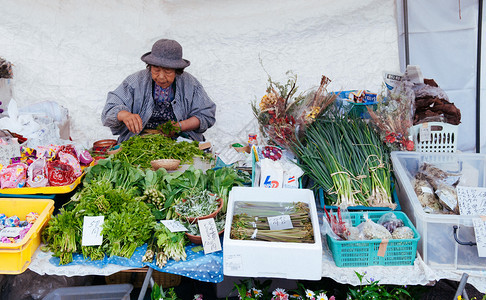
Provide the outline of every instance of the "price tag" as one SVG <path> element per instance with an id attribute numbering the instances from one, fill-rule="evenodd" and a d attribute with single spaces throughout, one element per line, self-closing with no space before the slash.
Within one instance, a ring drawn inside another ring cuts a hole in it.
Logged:
<path id="1" fill-rule="evenodd" d="M 384 257 L 386 254 L 387 247 L 389 240 L 387 239 L 382 239 L 380 243 L 379 248 L 377 254 L 377 256 Z"/>
<path id="2" fill-rule="evenodd" d="M 270 230 L 277 230 L 292 229 L 293 227 L 291 220 L 290 215 L 278 215 L 280 216 L 267 217 L 268 222 L 269 224 Z"/>
<path id="3" fill-rule="evenodd" d="M 486 188 L 482 187 L 473 187 L 457 186 L 456 189 L 460 211 L 460 215 L 486 215 Z"/>
<path id="4" fill-rule="evenodd" d="M 198 220 L 198 224 L 201 235 L 202 243 L 204 249 L 204 253 L 207 254 L 218 251 L 222 250 L 221 243 L 216 225 L 213 217 L 208 219 Z"/>
<path id="5" fill-rule="evenodd" d="M 428 123 L 423 123 L 421 128 L 420 129 L 419 137 L 421 142 L 430 142 L 431 140 L 431 127 L 428 126 Z"/>
<path id="6" fill-rule="evenodd" d="M 15 237 L 19 236 L 20 233 L 24 227 L 6 227 L 0 231 L 0 236 L 11 237 Z"/>
<path id="7" fill-rule="evenodd" d="M 476 239 L 478 254 L 479 257 L 486 257 L 486 217 L 480 217 L 482 218 L 473 219 L 473 222 Z"/>
<path id="8" fill-rule="evenodd" d="M 166 226 L 171 232 L 177 232 L 188 231 L 188 229 L 178 221 L 176 220 L 161 220 L 160 222 Z"/>
<path id="9" fill-rule="evenodd" d="M 101 233 L 104 221 L 104 216 L 84 216 L 82 242 L 82 246 L 96 246 L 102 244 L 103 237 Z"/>

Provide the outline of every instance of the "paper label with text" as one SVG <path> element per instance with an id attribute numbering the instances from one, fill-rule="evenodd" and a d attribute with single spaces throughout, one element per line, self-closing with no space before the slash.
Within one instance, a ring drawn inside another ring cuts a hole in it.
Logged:
<path id="1" fill-rule="evenodd" d="M 0 231 L 0 237 L 16 237 L 20 235 L 20 233 L 24 227 L 6 227 Z"/>
<path id="2" fill-rule="evenodd" d="M 84 216 L 83 228 L 82 241 L 82 246 L 96 246 L 102 244 L 103 237 L 101 233 L 103 226 L 104 220 L 104 216 Z"/>
<path id="3" fill-rule="evenodd" d="M 292 229 L 293 227 L 291 220 L 290 215 L 278 215 L 280 216 L 267 217 L 268 222 L 269 224 L 270 230 L 277 230 Z"/>
<path id="4" fill-rule="evenodd" d="M 485 220 L 481 218 L 473 219 L 474 230 L 476 238 L 477 248 L 479 257 L 486 257 L 486 220 Z"/>
<path id="5" fill-rule="evenodd" d="M 171 232 L 177 232 L 188 231 L 188 229 L 178 221 L 176 220 L 161 220 L 160 222 L 166 226 Z"/>
<path id="6" fill-rule="evenodd" d="M 216 225 L 213 217 L 208 219 L 198 220 L 198 224 L 201 235 L 202 244 L 204 249 L 204 253 L 207 254 L 218 251 L 222 250 L 221 243 Z"/>
<path id="7" fill-rule="evenodd" d="M 456 191 L 457 191 L 458 203 L 459 203 L 460 215 L 486 215 L 486 188 L 482 187 L 475 187 L 457 186 Z"/>

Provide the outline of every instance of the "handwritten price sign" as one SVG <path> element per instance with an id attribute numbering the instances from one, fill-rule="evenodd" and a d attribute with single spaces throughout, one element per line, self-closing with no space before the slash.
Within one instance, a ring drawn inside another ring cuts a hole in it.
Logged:
<path id="1" fill-rule="evenodd" d="M 210 253 L 215 252 L 222 250 L 221 243 L 218 232 L 215 222 L 213 218 L 198 220 L 198 224 L 201 235 L 202 242 L 205 255 Z"/>
<path id="2" fill-rule="evenodd" d="M 292 229 L 293 227 L 291 220 L 290 215 L 278 215 L 280 216 L 267 217 L 268 222 L 269 224 L 270 230 L 277 230 Z"/>
<path id="3" fill-rule="evenodd" d="M 486 188 L 482 187 L 473 187 L 457 186 L 456 190 L 458 198 L 459 206 L 461 215 L 486 215 Z"/>
<path id="4" fill-rule="evenodd" d="M 479 257 L 486 257 L 486 217 L 482 216 L 480 217 L 482 218 L 473 219 L 473 222 L 476 239 L 478 254 Z"/>
<path id="5" fill-rule="evenodd" d="M 104 216 L 84 216 L 83 227 L 82 246 L 96 246 L 102 244 L 103 237 L 101 233 L 104 221 Z"/>

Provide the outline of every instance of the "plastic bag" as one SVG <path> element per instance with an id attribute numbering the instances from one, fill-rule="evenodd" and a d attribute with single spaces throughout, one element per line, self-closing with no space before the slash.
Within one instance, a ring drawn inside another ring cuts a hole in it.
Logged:
<path id="1" fill-rule="evenodd" d="M 438 197 L 440 203 L 443 207 L 452 212 L 459 215 L 459 208 L 456 190 L 455 188 L 459 182 L 462 174 L 450 173 L 445 171 L 433 165 L 427 163 L 423 163 L 419 168 L 419 172 L 423 174 L 423 175 L 433 188 L 435 193 Z"/>
<path id="2" fill-rule="evenodd" d="M 20 188 L 24 186 L 26 182 L 27 172 L 27 166 L 23 163 L 14 163 L 16 164 L 11 164 L 4 168 L 0 172 L 0 182 L 1 188 Z"/>
<path id="3" fill-rule="evenodd" d="M 395 239 L 413 239 L 414 237 L 414 233 L 412 229 L 410 227 L 406 226 L 402 226 L 395 229 L 392 234 L 392 238 Z"/>
<path id="4" fill-rule="evenodd" d="M 58 154 L 58 156 L 60 161 L 69 165 L 73 168 L 74 174 L 74 176 L 79 177 L 82 173 L 80 163 L 76 156 L 69 152 L 61 151 Z"/>
<path id="5" fill-rule="evenodd" d="M 424 212 L 429 213 L 440 213 L 442 210 L 442 206 L 439 201 L 438 197 L 435 194 L 432 185 L 428 182 L 423 173 L 417 173 L 412 183 L 415 192 L 419 201 L 424 209 Z"/>
<path id="6" fill-rule="evenodd" d="M 446 93 L 439 87 L 429 85 L 422 83 L 418 84 L 414 84 L 413 89 L 415 93 L 415 98 L 423 98 L 427 97 L 444 99 L 445 100 L 449 101 L 449 99 Z"/>
<path id="7" fill-rule="evenodd" d="M 60 161 L 56 160 L 57 161 L 48 162 L 47 165 L 48 178 L 50 186 L 63 186 L 68 185 L 74 182 L 78 178 L 74 175 L 74 171 L 73 167 L 68 164 L 64 163 Z"/>
<path id="8" fill-rule="evenodd" d="M 391 233 L 393 233 L 395 229 L 404 226 L 404 222 L 400 219 L 399 220 L 393 212 L 390 212 L 385 214 L 380 217 L 377 223 L 383 226 Z"/>
<path id="9" fill-rule="evenodd" d="M 370 219 L 368 218 L 367 214 L 364 215 L 365 221 L 362 228 L 362 229 L 364 236 L 367 239 L 391 239 L 392 237 L 391 233 L 383 226 L 374 222 Z"/>
<path id="10" fill-rule="evenodd" d="M 338 207 L 337 214 L 338 215 L 334 215 L 332 209 L 329 214 L 326 209 L 325 211 L 327 219 L 330 225 L 333 232 L 337 235 L 343 239 L 347 240 L 350 234 L 348 229 L 352 227 L 352 222 L 348 211 L 344 208 Z"/>
<path id="11" fill-rule="evenodd" d="M 48 185 L 49 184 L 47 176 L 46 161 L 44 158 L 38 158 L 40 159 L 36 159 L 33 163 L 29 165 L 27 172 L 27 182 L 28 186 L 33 187 L 44 187 Z"/>
<path id="12" fill-rule="evenodd" d="M 279 161 L 274 161 L 270 159 L 265 158 L 261 160 L 261 168 L 260 187 L 273 188 L 281 188 L 283 184 L 283 173 L 284 173 L 282 165 Z"/>

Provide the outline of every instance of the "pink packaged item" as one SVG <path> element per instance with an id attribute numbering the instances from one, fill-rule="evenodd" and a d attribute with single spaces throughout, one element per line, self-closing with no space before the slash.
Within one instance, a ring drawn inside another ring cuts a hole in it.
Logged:
<path id="1" fill-rule="evenodd" d="M 71 152 L 59 151 L 58 156 L 60 161 L 69 165 L 73 167 L 74 174 L 77 178 L 78 177 L 82 174 L 80 163 L 76 156 L 74 156 Z"/>
<path id="2" fill-rule="evenodd" d="M 45 158 L 39 158 L 29 165 L 27 172 L 27 185 L 31 187 L 44 187 L 48 185 L 47 171 L 46 166 L 46 162 Z"/>
<path id="3" fill-rule="evenodd" d="M 21 188 L 25 185 L 26 181 L 27 173 L 27 165 L 22 163 L 17 163 L 15 164 L 11 164 L 4 168 L 0 172 L 0 184 L 1 188 Z"/>

